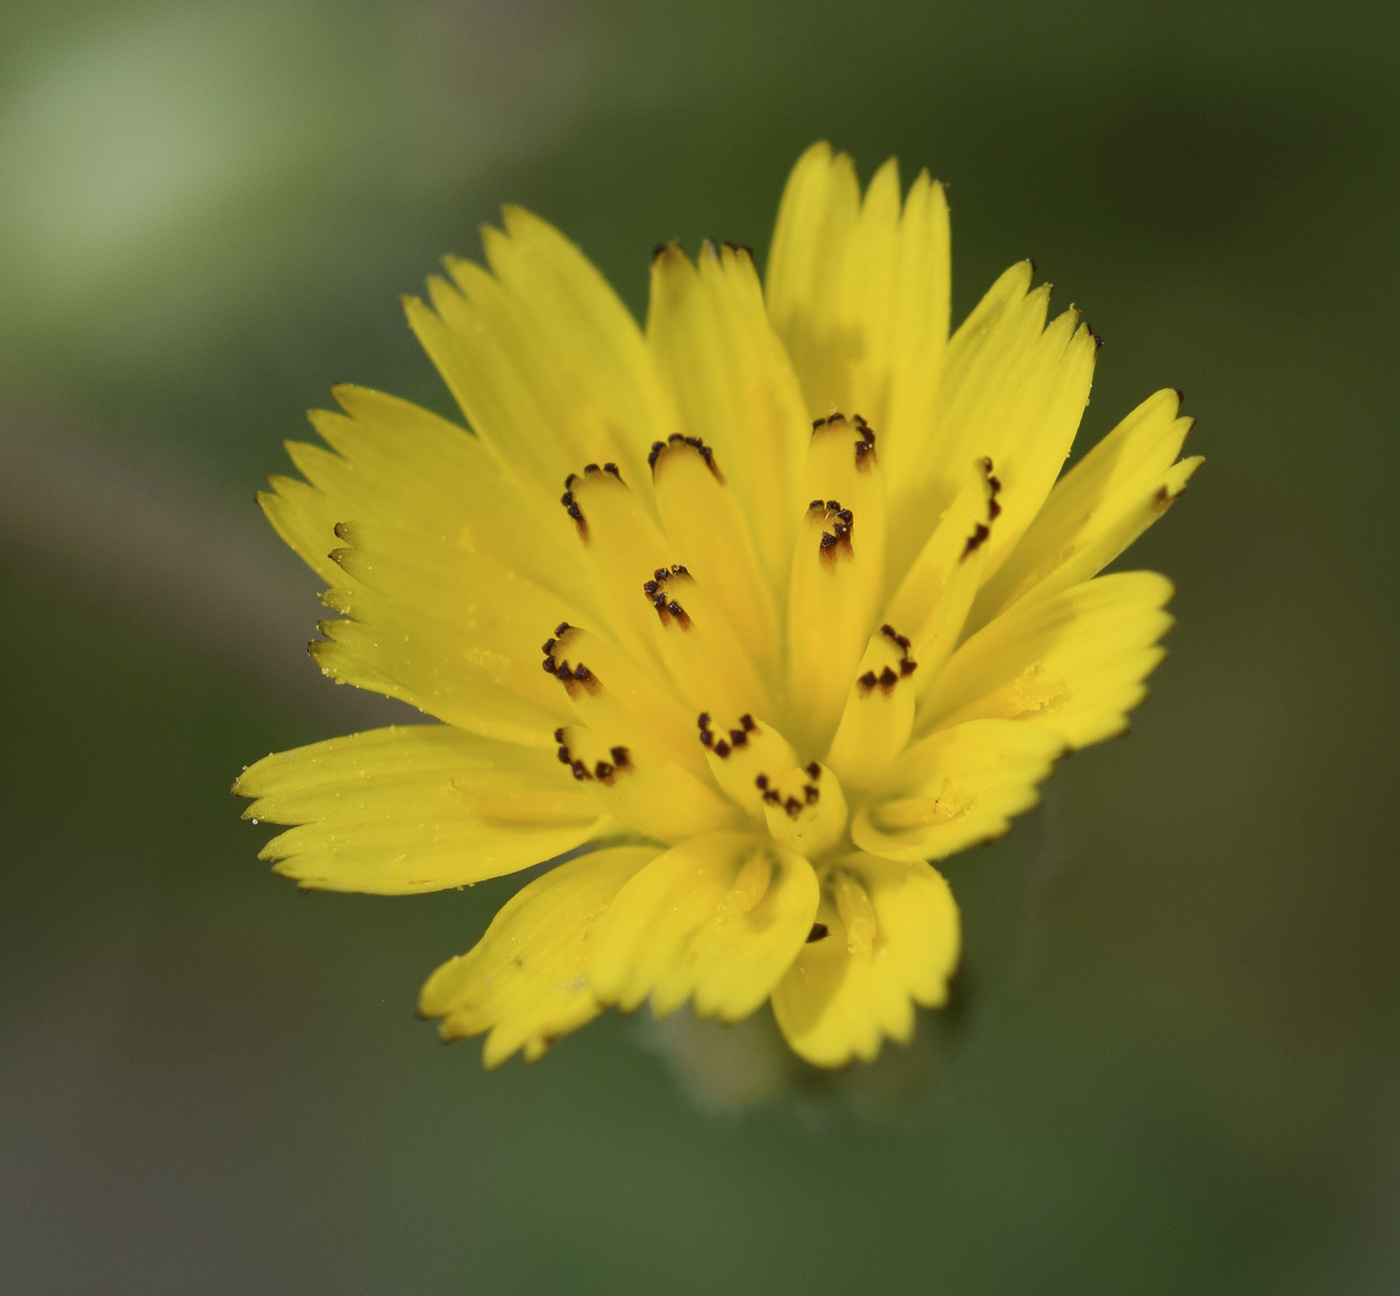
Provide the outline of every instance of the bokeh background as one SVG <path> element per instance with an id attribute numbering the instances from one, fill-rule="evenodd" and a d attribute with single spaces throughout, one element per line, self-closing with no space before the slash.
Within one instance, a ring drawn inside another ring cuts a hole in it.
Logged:
<path id="1" fill-rule="evenodd" d="M 1397 874 L 1397 290 L 1400 286 L 1400 12 L 1388 3 L 1134 3 L 452 0 L 8 1 L 0 10 L 0 1108 L 0 1288 L 18 1293 L 708 1292 L 1388 1293 L 1400 1290 L 1400 878 Z M 477 253 L 477 228 L 505 199 L 530 205 L 572 234 L 641 312 L 652 243 L 714 235 L 765 247 L 786 169 L 819 136 L 853 152 L 866 176 L 891 152 L 952 182 L 956 318 L 1006 264 L 1027 254 L 1105 337 L 1084 443 L 1159 385 L 1184 387 L 1207 469 L 1132 556 L 1179 583 L 1172 651 L 1128 739 L 1074 757 L 1013 836 L 952 866 L 972 947 L 957 1012 L 881 1069 L 736 1110 L 643 1021 L 608 1016 L 537 1065 L 483 1074 L 474 1044 L 443 1047 L 412 1010 L 422 976 L 476 939 L 514 880 L 413 900 L 299 895 L 254 858 L 267 831 L 240 822 L 228 783 L 263 753 L 386 720 L 389 705 L 323 681 L 303 652 L 319 612 L 315 582 L 273 538 L 250 499 L 334 381 L 355 380 L 449 408 L 396 305 L 448 251 Z"/>

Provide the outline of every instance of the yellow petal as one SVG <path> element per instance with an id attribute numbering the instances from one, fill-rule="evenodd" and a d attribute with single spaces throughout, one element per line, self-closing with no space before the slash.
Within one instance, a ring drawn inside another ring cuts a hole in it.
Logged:
<path id="1" fill-rule="evenodd" d="M 706 581 L 699 581 L 684 564 L 674 564 L 671 569 L 657 568 L 644 586 L 651 603 L 649 616 L 657 649 L 681 693 L 697 714 L 702 711 L 737 715 L 753 711 L 766 712 L 773 708 L 770 692 L 747 649 L 744 636 L 737 632 Z"/>
<path id="2" fill-rule="evenodd" d="M 1163 608 L 1174 592 L 1169 580 L 1153 572 L 1137 571 L 1102 576 L 1047 597 L 1016 605 L 966 641 L 955 653 L 926 698 L 915 724 L 919 732 L 979 717 L 1020 719 L 1059 735 L 1074 749 L 1114 736 L 1127 727 L 1127 713 L 1147 695 L 1143 681 L 1165 654 L 1156 644 L 1173 622 Z"/>
<path id="3" fill-rule="evenodd" d="M 557 1038 L 591 1021 L 602 1009 L 588 982 L 587 969 L 593 929 L 623 884 L 658 853 L 656 847 L 621 847 L 597 851 L 558 866 L 523 888 L 501 909 L 476 947 L 440 966 L 422 988 L 419 1007 L 423 1016 L 442 1018 L 440 1032 L 445 1040 L 490 1032 L 483 1048 L 485 1066 L 494 1067 L 521 1049 L 529 1062 L 537 1061 Z"/>
<path id="4" fill-rule="evenodd" d="M 1058 736 L 1034 725 L 1004 720 L 974 720 L 941 730 L 908 749 L 880 779 L 852 821 L 852 839 L 866 851 L 903 860 L 939 859 L 1005 833 L 1013 817 L 1038 803 L 1036 785 L 1047 777 L 1064 744 Z"/>
<path id="5" fill-rule="evenodd" d="M 631 1011 L 650 995 L 657 1014 L 662 1017 L 693 997 L 696 1014 L 735 1022 L 759 1007 L 786 970 L 808 934 L 819 898 L 816 877 L 806 860 L 776 843 L 753 834 L 719 833 L 687 840 L 648 865 L 622 889 L 595 933 L 589 976 L 600 999 Z"/>
<path id="6" fill-rule="evenodd" d="M 853 411 L 850 371 L 863 348 L 851 322 L 846 296 L 860 207 L 860 192 L 854 164 L 848 154 L 833 154 L 830 144 L 823 141 L 806 150 L 792 171 L 780 204 L 766 274 L 767 310 L 800 378 L 811 418 L 822 417 L 834 410 Z"/>
<path id="7" fill-rule="evenodd" d="M 565 491 L 560 500 L 574 524 L 571 542 L 586 569 L 608 630 L 624 650 L 644 668 L 657 665 L 652 644 L 652 614 L 642 588 L 655 569 L 674 561 L 674 546 L 655 524 L 643 499 L 624 480 L 614 464 L 606 469 L 592 462 L 579 474 L 570 473 L 564 480 Z"/>
<path id="8" fill-rule="evenodd" d="M 955 499 L 929 537 L 889 603 L 885 621 L 910 639 L 913 659 L 920 667 L 915 691 L 921 696 L 927 692 L 955 647 L 986 568 L 988 542 L 1002 509 L 998 501 L 1001 481 L 993 474 L 991 460 L 984 457 L 972 464 Z"/>
<path id="9" fill-rule="evenodd" d="M 617 735 L 597 732 L 581 726 L 566 726 L 557 731 L 560 760 L 567 762 L 580 788 L 605 812 L 653 840 L 672 843 L 700 834 L 738 827 L 744 820 L 740 808 L 680 765 L 652 755 L 648 750 L 613 741 Z"/>
<path id="10" fill-rule="evenodd" d="M 792 769 L 769 781 L 763 790 L 765 816 L 771 837 L 806 857 L 820 858 L 836 847 L 846 832 L 848 817 L 848 807 L 840 781 L 831 769 L 814 760 L 802 769 Z"/>
<path id="11" fill-rule="evenodd" d="M 948 981 L 959 959 L 960 927 L 958 912 L 945 880 L 925 862 L 905 863 L 862 854 L 844 857 L 826 879 L 813 935 L 773 993 L 773 1010 L 779 1026 L 796 1053 L 817 1066 L 841 1066 L 854 1057 L 873 1061 L 884 1037 L 907 1043 L 914 1029 L 914 1003 L 933 1008 L 946 1002 Z"/>
<path id="12" fill-rule="evenodd" d="M 697 737 L 694 717 L 669 689 L 635 665 L 602 636 L 576 626 L 560 623 L 554 636 L 542 646 L 545 652 L 543 678 L 548 682 L 552 671 L 556 686 L 582 725 L 607 738 L 609 744 L 620 743 L 646 754 L 657 764 L 678 763 L 702 781 L 709 781 L 709 769 Z"/>
<path id="13" fill-rule="evenodd" d="M 979 593 L 968 621 L 970 631 L 978 629 L 1031 591 L 1039 598 L 1089 579 L 1120 554 L 1184 492 L 1187 481 L 1204 460 L 1198 456 L 1181 461 L 1176 460 L 1193 420 L 1178 417 L 1180 394 L 1169 389 L 1154 393 L 1107 435 L 1056 485 L 1036 518 L 1000 569 Z"/>
<path id="14" fill-rule="evenodd" d="M 909 654 L 909 640 L 887 624 L 872 638 L 859 667 L 860 673 L 853 683 L 826 761 L 849 792 L 860 793 L 874 782 L 906 744 L 914 719 L 916 690 L 913 677 L 919 665 Z"/>
<path id="15" fill-rule="evenodd" d="M 757 555 L 771 588 L 780 589 L 787 576 L 799 471 L 810 427 L 796 378 L 782 346 L 769 325 L 757 276 L 748 251 L 706 243 L 695 265 L 675 246 L 661 249 L 654 259 L 647 336 L 658 367 L 681 415 L 680 431 L 700 438 L 713 449 L 748 519 Z"/>
<path id="16" fill-rule="evenodd" d="M 760 824 L 765 822 L 765 799 L 769 799 L 769 784 L 798 766 L 797 756 L 789 741 L 762 715 L 713 715 L 703 712 L 698 718 L 699 738 L 716 782 L 733 801 L 742 807 Z"/>
<path id="17" fill-rule="evenodd" d="M 988 457 L 1000 484 L 1000 516 L 990 538 L 989 571 L 994 569 L 1033 519 L 1063 465 L 1087 402 L 1097 341 L 1072 308 L 1045 326 L 1049 286 L 1030 289 L 1031 267 L 1023 262 L 1005 272 L 949 342 L 933 416 L 938 438 L 924 438 L 922 459 L 896 481 L 905 489 L 892 495 L 890 549 L 895 558 L 908 562 L 929 531 L 928 518 L 938 518 L 955 494 L 971 461 Z"/>
<path id="18" fill-rule="evenodd" d="M 340 584 L 344 578 L 328 554 L 339 545 L 333 528 L 346 521 L 388 521 L 449 540 L 469 558 L 483 557 L 517 571 L 543 588 L 580 600 L 581 570 L 571 550 L 562 552 L 522 495 L 476 438 L 439 416 L 404 400 L 345 383 L 333 391 L 344 412 L 312 411 L 310 420 L 332 450 L 293 441 L 286 447 L 306 481 L 274 476 L 271 491 L 259 494 L 259 501 L 277 532 L 327 583 Z"/>
<path id="19" fill-rule="evenodd" d="M 297 879 L 303 888 L 404 894 L 464 885 L 524 868 L 573 848 L 596 834 L 603 822 L 595 805 L 575 788 L 553 753 L 482 738 L 446 724 L 388 727 L 271 755 L 248 768 L 233 786 L 236 794 L 255 799 L 244 818 L 297 825 L 270 841 L 260 857 L 277 861 L 276 872 Z"/>
<path id="20" fill-rule="evenodd" d="M 691 444 L 677 433 L 653 447 L 651 458 L 655 496 L 665 532 L 677 549 L 671 559 L 685 566 L 712 591 L 732 626 L 742 628 L 745 648 L 759 669 L 769 678 L 776 677 L 780 638 L 773 592 L 763 577 L 747 522 L 716 456 L 708 446 Z"/>
<path id="21" fill-rule="evenodd" d="M 877 430 L 887 471 L 903 474 L 925 438 L 948 329 L 950 273 L 948 215 L 943 187 L 921 172 L 901 207 L 898 169 L 892 158 L 876 173 L 862 202 L 852 160 L 821 142 L 807 151 L 793 170 L 781 203 L 766 275 L 768 310 L 799 375 L 810 416 L 823 417 L 835 410 L 864 416 Z"/>
<path id="22" fill-rule="evenodd" d="M 432 309 L 418 301 L 406 302 L 410 323 L 456 397 L 475 431 L 543 507 L 556 500 L 565 476 L 591 462 L 617 462 L 630 482 L 642 478 L 647 446 L 673 429 L 674 419 L 635 322 L 609 286 L 577 248 L 544 221 L 518 208 L 505 210 L 506 231 L 482 231 L 491 272 L 469 261 L 450 259 L 447 264 L 456 286 L 431 281 Z"/>
<path id="23" fill-rule="evenodd" d="M 842 501 L 814 499 L 801 517 L 797 541 L 792 551 L 788 608 L 789 638 L 788 688 L 792 740 L 799 750 L 809 753 L 825 751 L 834 735 L 868 641 L 871 588 L 865 579 L 867 571 L 860 532 L 850 533 L 854 510 L 830 507 Z"/>
<path id="24" fill-rule="evenodd" d="M 323 596 L 323 601 L 350 619 L 319 624 L 327 640 L 311 644 L 312 654 L 329 677 L 397 697 L 463 728 L 508 741 L 548 746 L 550 731 L 571 714 L 564 693 L 541 669 L 541 641 L 558 622 L 583 615 L 573 606 L 519 574 L 484 557 L 473 558 L 451 539 L 392 524 L 355 522 L 338 526 L 342 547 L 332 552 L 349 581 Z"/>

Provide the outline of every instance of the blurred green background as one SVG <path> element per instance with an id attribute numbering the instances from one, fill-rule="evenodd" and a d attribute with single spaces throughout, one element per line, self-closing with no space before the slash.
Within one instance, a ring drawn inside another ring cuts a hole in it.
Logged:
<path id="1" fill-rule="evenodd" d="M 1383 3 L 708 3 L 421 0 L 212 4 L 9 0 L 0 12 L 0 784 L 4 894 L 0 918 L 0 1286 L 17 1293 L 502 1292 L 1390 1293 L 1400 1289 L 1400 881 L 1396 864 L 1397 412 L 1400 10 Z M 1176 579 L 1178 627 L 1130 738 L 1068 761 L 1012 837 L 950 869 L 966 910 L 971 959 L 955 1046 L 931 1053 L 939 1075 L 907 1101 L 862 1100 L 863 1079 L 734 1113 L 697 1099 L 645 1022 L 608 1016 L 535 1066 L 482 1073 L 475 1044 L 443 1048 L 412 1010 L 424 974 L 474 941 L 515 880 L 419 899 L 299 895 L 254 858 L 266 831 L 241 823 L 227 784 L 254 757 L 394 716 L 389 705 L 324 682 L 306 657 L 317 587 L 260 521 L 250 497 L 335 381 L 356 380 L 448 408 L 396 305 L 448 251 L 477 253 L 476 227 L 508 199 L 539 210 L 580 242 L 640 312 L 653 243 L 712 235 L 765 247 L 786 169 L 819 136 L 853 152 L 866 177 L 889 153 L 951 181 L 957 318 L 1006 264 L 1028 254 L 1106 339 L 1082 445 L 1157 386 L 1183 386 L 1208 467 L 1131 558 Z"/>

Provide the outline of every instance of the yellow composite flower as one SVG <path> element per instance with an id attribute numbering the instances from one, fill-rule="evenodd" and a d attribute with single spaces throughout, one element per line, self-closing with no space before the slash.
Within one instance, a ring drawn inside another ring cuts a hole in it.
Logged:
<path id="1" fill-rule="evenodd" d="M 949 231 L 944 189 L 923 172 L 904 196 L 893 159 L 860 191 L 852 161 L 821 143 L 802 155 L 786 187 L 763 282 L 748 248 L 706 242 L 694 262 L 674 243 L 656 248 L 644 330 L 577 248 L 541 219 L 515 207 L 483 234 L 486 266 L 454 258 L 406 313 L 472 430 L 393 397 L 350 385 L 334 390 L 342 411 L 311 415 L 327 446 L 289 445 L 300 479 L 275 477 L 260 503 L 279 534 L 331 587 L 322 598 L 337 614 L 310 649 L 328 677 L 407 701 L 441 723 L 387 727 L 265 757 L 237 780 L 251 817 L 290 826 L 262 854 L 304 887 L 398 895 L 468 885 L 583 849 L 518 891 L 472 950 L 441 965 L 423 987 L 420 1006 L 448 1038 L 484 1034 L 487 1066 L 521 1050 L 529 1061 L 609 1005 L 741 1020 L 767 1002 L 795 1053 L 822 1067 L 875 1057 L 884 1038 L 909 1040 L 917 1006 L 942 1005 L 959 957 L 959 911 L 934 861 L 1004 833 L 1063 753 L 1120 733 L 1162 651 L 1171 583 L 1145 570 L 1096 575 L 1179 497 L 1200 458 L 1177 459 L 1190 424 L 1170 389 L 1149 397 L 1061 478 L 1087 397 L 1099 341 L 1073 308 L 1047 322 L 1049 286 L 1033 287 L 1030 263 L 1011 266 L 949 337 Z"/>

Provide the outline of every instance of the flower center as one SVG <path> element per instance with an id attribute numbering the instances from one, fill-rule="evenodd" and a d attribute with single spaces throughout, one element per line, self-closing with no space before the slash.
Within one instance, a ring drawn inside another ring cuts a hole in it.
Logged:
<path id="1" fill-rule="evenodd" d="M 599 621 L 590 628 L 561 623 L 543 645 L 543 669 L 564 688 L 578 723 L 558 730 L 559 755 L 577 781 L 627 823 L 662 840 L 749 824 L 812 859 L 848 847 L 848 796 L 858 797 L 908 739 L 914 711 L 915 644 L 890 624 L 875 628 L 883 602 L 885 523 L 875 432 L 862 417 L 834 414 L 813 424 L 784 571 L 766 565 L 714 451 L 700 437 L 676 435 L 651 445 L 651 495 L 633 489 L 615 463 L 591 464 L 567 478 L 560 501 L 581 546 Z"/>

